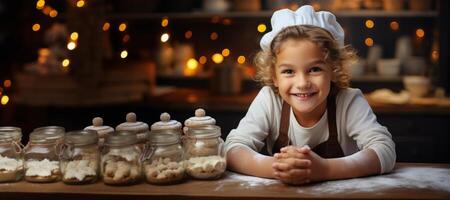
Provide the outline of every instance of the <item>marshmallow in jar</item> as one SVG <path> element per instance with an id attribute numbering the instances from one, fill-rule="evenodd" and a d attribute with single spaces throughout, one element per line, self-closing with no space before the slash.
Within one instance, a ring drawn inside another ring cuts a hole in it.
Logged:
<path id="1" fill-rule="evenodd" d="M 131 112 L 126 115 L 126 122 L 120 124 L 116 127 L 116 131 L 126 131 L 131 132 L 136 134 L 138 141 L 139 144 L 141 144 L 141 149 L 142 151 L 144 145 L 145 145 L 147 138 L 148 138 L 149 130 L 148 124 L 147 124 L 143 122 L 137 121 L 137 117 L 135 113 Z"/>
<path id="2" fill-rule="evenodd" d="M 182 127 L 181 123 L 175 120 L 171 120 L 171 115 L 166 112 L 165 112 L 160 115 L 160 119 L 161 121 L 153 123 L 151 127 L 151 131 L 164 130 L 172 130 L 175 132 L 173 133 L 178 133 L 179 136 L 181 136 L 181 127 Z"/>
<path id="3" fill-rule="evenodd" d="M 64 140 L 64 144 L 62 149 L 62 153 L 60 157 L 61 168 L 62 176 L 62 181 L 67 184 L 87 184 L 96 182 L 99 176 L 99 171 L 100 153 L 98 147 L 98 136 L 96 131 L 90 130 L 82 130 L 80 131 L 72 131 L 65 134 Z"/>
<path id="4" fill-rule="evenodd" d="M 195 126 L 189 127 L 183 140 L 185 150 L 186 164 L 186 170 L 189 175 L 194 178 L 201 179 L 215 179 L 220 178 L 226 169 L 226 161 L 222 148 L 223 150 L 224 141 L 220 138 L 221 134 L 220 127 L 213 125 L 202 125 L 200 126 Z"/>
<path id="5" fill-rule="evenodd" d="M 21 147 L 14 136 L 10 134 L 6 133 L 6 134 L 0 130 L 0 183 L 5 182 L 13 182 L 17 181 L 21 179 L 23 175 L 23 164 L 22 151 Z"/>
<path id="6" fill-rule="evenodd" d="M 216 121 L 215 119 L 209 116 L 206 116 L 206 113 L 204 109 L 200 108 L 195 110 L 195 116 L 188 119 L 184 122 L 185 127 L 183 129 L 183 133 L 186 134 L 188 128 L 193 126 L 204 125 L 215 125 Z"/>
<path id="7" fill-rule="evenodd" d="M 92 125 L 85 128 L 84 130 L 92 130 L 97 132 L 98 136 L 98 145 L 101 147 L 103 147 L 104 142 L 107 135 L 113 133 L 114 131 L 114 129 L 112 127 L 103 125 L 103 119 L 100 117 L 95 117 L 92 121 Z"/>
<path id="8" fill-rule="evenodd" d="M 103 183 L 110 185 L 127 185 L 136 183 L 140 180 L 141 176 L 141 150 L 137 144 L 138 140 L 136 134 L 131 132 L 123 131 L 117 131 L 113 133 L 108 135 L 105 141 L 104 148 L 102 152 L 101 165 L 101 170 L 103 177 Z"/>

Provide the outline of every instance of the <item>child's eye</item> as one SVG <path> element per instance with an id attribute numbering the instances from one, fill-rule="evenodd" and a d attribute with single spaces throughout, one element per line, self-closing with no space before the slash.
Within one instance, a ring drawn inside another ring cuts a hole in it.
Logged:
<path id="1" fill-rule="evenodd" d="M 295 72 L 293 70 L 289 69 L 284 69 L 286 70 L 282 70 L 281 73 L 284 74 L 292 74 Z"/>
<path id="2" fill-rule="evenodd" d="M 320 67 L 316 66 L 311 68 L 310 67 L 310 72 L 314 73 L 319 72 L 323 71 L 322 70 Z"/>

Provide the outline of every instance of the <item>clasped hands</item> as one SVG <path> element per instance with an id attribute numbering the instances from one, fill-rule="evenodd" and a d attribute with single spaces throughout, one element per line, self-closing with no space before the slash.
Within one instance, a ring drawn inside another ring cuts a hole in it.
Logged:
<path id="1" fill-rule="evenodd" d="M 312 151 L 309 146 L 300 147 L 292 146 L 282 147 L 279 153 L 274 154 L 275 161 L 272 165 L 273 173 L 274 177 L 284 183 L 295 185 L 299 185 L 306 184 L 310 182 L 325 180 L 327 176 L 328 167 L 327 160 L 321 157 Z"/>

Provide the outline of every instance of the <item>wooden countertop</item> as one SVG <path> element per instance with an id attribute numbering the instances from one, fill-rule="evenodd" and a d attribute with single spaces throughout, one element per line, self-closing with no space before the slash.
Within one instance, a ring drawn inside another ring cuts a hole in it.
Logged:
<path id="1" fill-rule="evenodd" d="M 211 111 L 238 111 L 245 112 L 248 108 L 259 91 L 252 91 L 236 95 L 221 95 L 212 93 L 208 90 L 187 88 L 173 88 L 167 89 L 162 92 L 157 92 L 154 96 L 150 98 L 150 105 L 159 105 L 163 102 L 165 107 L 173 109 L 190 109 L 198 107 L 201 107 Z M 372 100 L 366 97 L 374 112 L 379 113 L 404 113 L 408 114 L 413 113 L 417 113 L 424 114 L 422 113 L 439 114 L 450 114 L 450 100 L 446 99 L 444 103 L 436 103 L 435 99 L 428 98 L 416 99 L 409 103 L 400 105 L 380 103 Z"/>
<path id="2" fill-rule="evenodd" d="M 450 199 L 450 164 L 439 164 L 397 163 L 395 171 L 390 174 L 363 178 L 325 182 L 301 186 L 293 186 L 285 185 L 275 180 L 246 176 L 229 172 L 221 179 L 212 181 L 204 181 L 190 180 L 176 185 L 158 186 L 141 183 L 137 185 L 116 187 L 105 185 L 101 182 L 88 185 L 66 185 L 60 182 L 45 184 L 30 183 L 23 181 L 15 183 L 0 183 L 0 190 L 1 199 L 98 199 L 184 199 L 282 199 L 399 199 Z"/>

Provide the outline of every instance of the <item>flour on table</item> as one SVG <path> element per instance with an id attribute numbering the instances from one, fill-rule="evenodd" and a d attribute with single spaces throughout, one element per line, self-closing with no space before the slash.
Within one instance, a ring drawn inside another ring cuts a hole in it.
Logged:
<path id="1" fill-rule="evenodd" d="M 240 174 L 228 171 L 226 171 L 224 175 L 223 179 L 220 180 L 220 184 L 219 185 L 215 190 L 216 191 L 220 190 L 225 184 L 234 183 L 239 183 L 241 187 L 248 188 L 262 186 L 281 184 L 278 180 L 257 177 Z"/>
<path id="2" fill-rule="evenodd" d="M 425 167 L 406 167 L 395 170 L 392 174 L 376 176 L 350 179 L 346 180 L 330 181 L 315 184 L 298 188 L 298 193 L 315 193 L 313 194 L 340 193 L 344 192 L 347 193 L 367 192 L 380 191 L 388 189 L 400 188 L 415 189 L 429 189 L 450 192 L 450 170 L 448 169 Z"/>

